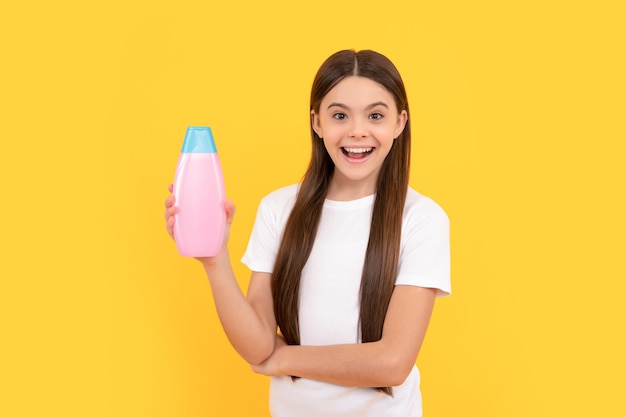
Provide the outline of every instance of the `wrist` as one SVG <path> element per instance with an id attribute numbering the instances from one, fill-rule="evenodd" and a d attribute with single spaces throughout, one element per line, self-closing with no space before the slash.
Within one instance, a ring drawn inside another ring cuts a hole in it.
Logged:
<path id="1" fill-rule="evenodd" d="M 227 246 L 223 246 L 216 256 L 209 257 L 195 258 L 202 264 L 205 269 L 212 269 L 219 265 L 226 263 L 230 263 L 229 254 Z"/>
<path id="2" fill-rule="evenodd" d="M 292 353 L 295 346 L 284 345 L 277 348 L 274 354 L 276 359 L 277 373 L 279 375 L 283 375 L 294 376 L 294 370 L 290 365 L 290 353 Z"/>

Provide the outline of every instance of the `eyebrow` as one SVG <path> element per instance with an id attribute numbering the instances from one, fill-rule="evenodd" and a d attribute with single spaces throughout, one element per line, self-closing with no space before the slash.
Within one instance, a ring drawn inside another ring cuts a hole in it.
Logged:
<path id="1" fill-rule="evenodd" d="M 365 109 L 370 109 L 380 105 L 386 108 L 390 108 L 389 107 L 385 102 L 379 101 L 368 105 Z M 329 109 L 334 106 L 339 107 L 344 109 L 348 109 L 350 108 L 346 105 L 342 103 L 333 102 L 328 105 L 327 109 Z"/>

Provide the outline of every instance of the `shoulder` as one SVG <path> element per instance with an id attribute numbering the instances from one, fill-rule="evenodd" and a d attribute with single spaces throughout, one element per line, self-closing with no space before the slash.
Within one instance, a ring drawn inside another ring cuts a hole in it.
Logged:
<path id="1" fill-rule="evenodd" d="M 407 194 L 404 211 L 404 216 L 405 220 L 416 221 L 434 220 L 449 223 L 449 220 L 447 215 L 443 208 L 432 199 L 409 187 Z"/>
<path id="2" fill-rule="evenodd" d="M 275 190 L 266 195 L 262 198 L 261 203 L 265 205 L 278 205 L 293 204 L 296 198 L 299 188 L 299 184 L 292 184 Z"/>
<path id="3" fill-rule="evenodd" d="M 299 188 L 299 184 L 292 184 L 275 190 L 264 196 L 261 201 L 259 207 L 259 212 L 272 213 L 281 218 L 290 212 L 295 202 Z"/>
<path id="4" fill-rule="evenodd" d="M 438 296 L 448 295 L 451 291 L 450 282 L 450 226 L 448 217 L 443 208 L 430 198 L 423 195 L 414 190 L 409 189 L 403 217 L 399 271 L 396 284 L 413 285 L 428 288 L 438 288 Z"/>

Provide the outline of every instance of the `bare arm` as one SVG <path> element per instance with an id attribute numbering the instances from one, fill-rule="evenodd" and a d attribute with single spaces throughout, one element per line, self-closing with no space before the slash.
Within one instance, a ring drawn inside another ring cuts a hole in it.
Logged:
<path id="1" fill-rule="evenodd" d="M 273 311 L 273 303 L 271 294 L 270 275 L 266 273 L 253 272 L 250 282 L 247 297 L 242 292 L 236 280 L 231 264 L 227 245 L 229 237 L 230 227 L 234 217 L 235 208 L 232 202 L 228 201 L 225 206 L 227 214 L 227 228 L 223 245 L 218 255 L 210 258 L 197 258 L 202 264 L 209 280 L 216 308 L 220 321 L 229 340 L 237 352 L 250 364 L 259 364 L 268 358 L 274 350 L 276 338 L 276 323 Z M 166 201 L 166 227 L 169 234 L 173 237 L 174 215 L 176 211 L 174 196 L 169 196 Z"/>
<path id="2" fill-rule="evenodd" d="M 392 296 L 386 317 L 381 340 L 369 343 L 323 346 L 287 346 L 282 343 L 277 344 L 274 354 L 264 363 L 252 368 L 257 372 L 268 375 L 292 375 L 340 385 L 363 387 L 397 386 L 404 382 L 414 364 L 424 339 L 433 308 L 436 295 L 436 289 L 409 286 L 397 286 Z"/>
<path id="3" fill-rule="evenodd" d="M 276 337 L 276 323 L 274 317 L 269 274 L 265 273 L 253 272 L 248 291 L 247 298 L 241 291 L 236 280 L 226 251 L 213 258 L 216 262 L 202 262 L 209 279 L 217 312 L 223 328 L 229 340 L 237 352 L 250 364 L 259 364 L 268 358 L 274 349 Z"/>

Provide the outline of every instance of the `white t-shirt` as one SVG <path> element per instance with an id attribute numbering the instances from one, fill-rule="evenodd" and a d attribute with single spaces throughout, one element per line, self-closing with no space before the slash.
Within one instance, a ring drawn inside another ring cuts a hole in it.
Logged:
<path id="1" fill-rule="evenodd" d="M 358 343 L 359 292 L 362 270 L 369 234 L 374 195 L 351 201 L 325 201 L 315 242 L 308 260 L 302 272 L 300 289 L 299 324 L 301 344 L 314 346 L 353 343 Z M 270 389 L 270 409 L 273 417 L 350 417 L 418 417 L 422 415 L 419 385 L 419 371 L 416 366 L 402 385 L 393 388 L 393 398 L 371 388 L 345 387 L 301 378 L 293 382 L 290 377 L 272 377 Z M 450 291 L 449 225 L 448 216 L 434 201 L 409 188 L 404 209 L 399 267 L 396 285 L 411 285 L 438 289 L 438 296 L 448 295 Z M 292 185 L 272 192 L 261 201 L 247 250 L 241 261 L 254 271 L 271 273 L 287 219 L 295 201 L 298 185 Z"/>

